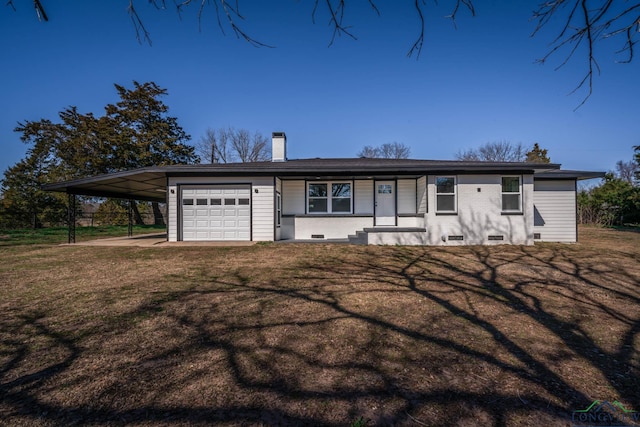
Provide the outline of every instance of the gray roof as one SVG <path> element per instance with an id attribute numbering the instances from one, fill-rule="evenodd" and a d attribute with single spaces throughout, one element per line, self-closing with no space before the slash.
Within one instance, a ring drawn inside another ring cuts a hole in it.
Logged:
<path id="1" fill-rule="evenodd" d="M 506 162 L 453 161 L 402 159 L 342 158 L 329 159 L 324 158 L 290 160 L 279 162 L 264 162 L 160 166 L 148 167 L 45 185 L 43 189 L 50 191 L 58 191 L 82 195 L 106 197 L 131 198 L 136 200 L 165 201 L 168 177 L 183 176 L 277 176 L 283 179 L 292 178 L 314 178 L 318 176 L 337 177 L 383 177 L 410 176 L 415 177 L 435 172 L 445 174 L 484 173 L 534 173 L 536 178 L 557 179 L 604 177 L 604 173 L 596 172 L 561 171 L 559 164 L 549 164 Z"/>

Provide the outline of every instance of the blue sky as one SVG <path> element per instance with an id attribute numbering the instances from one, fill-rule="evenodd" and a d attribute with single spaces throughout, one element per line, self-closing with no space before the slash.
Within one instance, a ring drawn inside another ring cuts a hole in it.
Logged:
<path id="1" fill-rule="evenodd" d="M 595 79 L 593 96 L 575 112 L 585 93 L 568 95 L 586 72 L 586 60 L 580 51 L 568 65 L 555 72 L 563 56 L 554 57 L 545 66 L 534 62 L 546 52 L 561 22 L 556 22 L 534 38 L 530 37 L 535 25 L 529 18 L 538 2 L 475 1 L 476 18 L 461 10 L 456 27 L 446 18 L 452 2 L 426 3 L 427 35 L 420 59 L 405 57 L 419 32 L 419 22 L 410 2 L 377 1 L 382 16 L 375 14 L 363 0 L 349 3 L 346 18 L 358 40 L 340 36 L 330 48 L 331 31 L 323 10 L 312 23 L 312 0 L 246 1 L 240 2 L 246 19 L 242 26 L 250 35 L 276 48 L 256 48 L 236 38 L 228 28 L 225 37 L 218 28 L 213 7 L 206 8 L 199 32 L 195 8 L 187 9 L 180 19 L 173 10 L 157 11 L 144 0 L 137 3 L 140 15 L 151 34 L 153 45 L 138 42 L 126 9 L 128 1 L 42 1 L 51 21 L 38 22 L 31 1 L 15 0 L 16 13 L 2 3 L 0 10 L 0 47 L 4 64 L 0 70 L 0 167 L 2 171 L 24 157 L 27 148 L 13 130 L 19 120 L 57 119 L 57 112 L 74 104 L 81 111 L 102 114 L 105 104 L 118 102 L 114 82 L 131 88 L 131 81 L 154 81 L 170 93 L 164 100 L 195 143 L 208 128 L 234 126 L 269 135 L 273 131 L 287 132 L 289 158 L 354 156 L 363 146 L 398 141 L 411 147 L 413 158 L 452 159 L 457 151 L 475 147 L 487 142 L 504 140 L 529 146 L 536 142 L 548 149 L 551 159 L 569 169 L 612 170 L 618 160 L 631 160 L 634 145 L 640 145 L 640 118 L 638 113 L 640 62 L 619 65 L 613 52 L 620 46 L 610 42 L 597 47 L 602 74 Z"/>

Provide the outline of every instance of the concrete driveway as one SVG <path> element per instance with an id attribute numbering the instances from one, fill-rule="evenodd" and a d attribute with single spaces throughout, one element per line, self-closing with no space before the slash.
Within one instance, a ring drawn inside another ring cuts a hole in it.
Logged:
<path id="1" fill-rule="evenodd" d="M 254 245 L 256 242 L 244 241 L 227 241 L 193 242 L 167 242 L 167 233 L 156 233 L 152 234 L 147 234 L 130 237 L 115 237 L 78 242 L 71 245 L 78 246 L 109 246 L 132 247 L 164 247 L 187 246 L 247 246 Z"/>

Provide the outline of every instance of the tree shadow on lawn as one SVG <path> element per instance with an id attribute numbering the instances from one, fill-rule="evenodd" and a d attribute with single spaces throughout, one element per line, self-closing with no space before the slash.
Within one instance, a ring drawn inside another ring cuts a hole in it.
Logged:
<path id="1" fill-rule="evenodd" d="M 118 424 L 327 425 L 344 426 L 361 416 L 376 425 L 567 425 L 573 410 L 586 408 L 593 400 L 620 400 L 626 407 L 640 410 L 639 299 L 640 270 L 632 255 L 600 254 L 593 250 L 565 245 L 435 248 L 321 246 L 300 246 L 302 255 L 273 267 L 269 274 L 256 266 L 276 260 L 285 247 L 264 247 L 241 267 L 215 269 L 212 262 L 201 265 L 199 274 L 182 290 L 152 293 L 135 309 L 109 316 L 105 321 L 62 334 L 43 313 L 9 316 L 3 321 L 0 374 L 0 416 L 33 424 Z M 24 368 L 35 355 L 47 354 L 37 370 Z M 34 340 L 49 350 L 44 353 L 33 348 Z"/>

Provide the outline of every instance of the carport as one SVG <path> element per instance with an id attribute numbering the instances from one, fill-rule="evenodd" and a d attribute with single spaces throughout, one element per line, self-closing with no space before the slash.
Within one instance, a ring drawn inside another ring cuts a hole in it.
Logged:
<path id="1" fill-rule="evenodd" d="M 68 215 L 68 243 L 75 243 L 76 211 L 76 195 L 86 196 L 116 198 L 128 200 L 129 213 L 128 218 L 128 237 L 132 236 L 133 213 L 132 208 L 134 200 L 165 203 L 166 201 L 167 175 L 163 167 L 150 167 L 134 170 L 118 172 L 106 175 L 84 178 L 58 183 L 47 184 L 42 187 L 45 191 L 63 192 L 67 193 L 69 202 Z"/>

